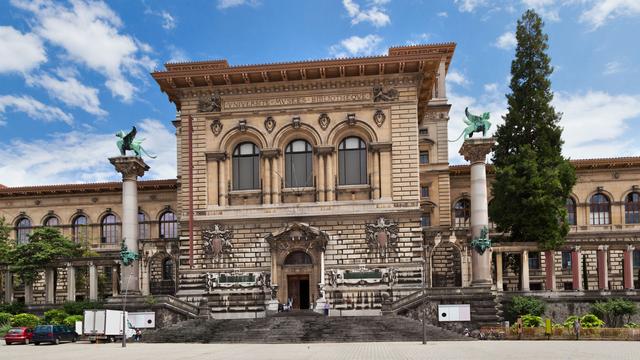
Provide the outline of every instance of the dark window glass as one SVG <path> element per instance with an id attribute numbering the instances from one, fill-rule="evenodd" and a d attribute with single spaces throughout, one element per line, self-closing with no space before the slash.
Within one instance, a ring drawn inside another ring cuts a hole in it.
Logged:
<path id="1" fill-rule="evenodd" d="M 567 214 L 567 220 L 569 225 L 576 225 L 577 223 L 576 210 L 576 204 L 573 198 L 567 198 L 566 202 Z"/>
<path id="2" fill-rule="evenodd" d="M 454 227 L 468 227 L 470 224 L 470 199 L 462 199 L 455 203 L 454 208 Z"/>
<path id="3" fill-rule="evenodd" d="M 173 278 L 173 262 L 171 258 L 168 258 L 163 261 L 162 272 L 162 276 L 163 280 L 172 280 Z"/>
<path id="4" fill-rule="evenodd" d="M 290 253 L 285 259 L 285 265 L 305 265 L 312 264 L 312 260 L 309 254 L 306 253 L 302 251 L 297 251 Z"/>
<path id="5" fill-rule="evenodd" d="M 419 135 L 429 135 L 429 131 L 428 128 L 423 128 L 419 129 Z"/>
<path id="6" fill-rule="evenodd" d="M 625 205 L 625 223 L 630 224 L 636 224 L 640 223 L 640 194 L 636 192 L 631 192 L 633 193 L 628 194 L 626 198 Z"/>
<path id="7" fill-rule="evenodd" d="M 341 185 L 367 184 L 367 157 L 366 146 L 363 140 L 357 137 L 347 137 L 339 144 L 339 181 Z"/>
<path id="8" fill-rule="evenodd" d="M 108 214 L 104 216 L 101 222 L 101 242 L 107 244 L 114 244 L 118 243 L 118 226 L 116 216 L 112 214 Z"/>
<path id="9" fill-rule="evenodd" d="M 590 224 L 595 225 L 605 225 L 610 224 L 610 203 L 609 199 L 606 195 L 602 194 L 596 194 L 592 196 L 590 204 Z"/>
<path id="10" fill-rule="evenodd" d="M 429 152 L 427 151 L 421 151 L 420 154 L 420 164 L 428 164 L 429 162 Z"/>
<path id="11" fill-rule="evenodd" d="M 260 187 L 259 180 L 259 163 L 260 157 L 258 147 L 252 143 L 248 142 L 238 144 L 234 150 L 232 159 L 233 173 L 233 190 L 244 190 L 257 189 Z"/>
<path id="12" fill-rule="evenodd" d="M 634 250 L 633 253 L 633 267 L 637 268 L 640 267 L 640 250 Z"/>
<path id="13" fill-rule="evenodd" d="M 169 210 L 161 215 L 159 224 L 160 226 L 160 238 L 173 239 L 177 238 L 177 219 L 174 213 Z"/>
<path id="14" fill-rule="evenodd" d="M 16 237 L 18 244 L 25 244 L 29 242 L 29 238 L 28 237 L 32 230 L 31 220 L 25 217 L 18 220 L 16 224 Z"/>
<path id="15" fill-rule="evenodd" d="M 144 212 L 140 211 L 139 210 L 138 217 L 138 238 L 142 240 L 150 239 L 150 227 L 149 220 Z"/>
<path id="16" fill-rule="evenodd" d="M 429 197 L 429 187 L 427 186 L 422 186 L 421 189 L 421 197 L 425 197 L 423 198 Z"/>
<path id="17" fill-rule="evenodd" d="M 46 218 L 43 224 L 46 227 L 54 227 L 59 225 L 59 220 L 57 217 L 53 216 L 50 216 Z"/>
<path id="18" fill-rule="evenodd" d="M 530 252 L 528 262 L 529 260 L 529 268 L 535 270 L 540 269 L 541 267 L 540 253 L 538 252 Z"/>
<path id="19" fill-rule="evenodd" d="M 87 217 L 83 215 L 79 215 L 74 218 L 72 225 L 72 234 L 73 240 L 77 243 L 86 242 L 88 238 L 88 224 Z"/>
<path id="20" fill-rule="evenodd" d="M 421 226 L 423 227 L 427 227 L 431 226 L 431 218 L 429 213 L 428 213 L 421 215 Z"/>
<path id="21" fill-rule="evenodd" d="M 288 144 L 285 150 L 285 187 L 313 187 L 313 182 L 312 153 L 312 148 L 310 144 L 303 140 L 295 140 Z"/>
<path id="22" fill-rule="evenodd" d="M 562 269 L 564 270 L 571 269 L 572 258 L 571 257 L 571 251 L 563 251 L 562 254 Z"/>

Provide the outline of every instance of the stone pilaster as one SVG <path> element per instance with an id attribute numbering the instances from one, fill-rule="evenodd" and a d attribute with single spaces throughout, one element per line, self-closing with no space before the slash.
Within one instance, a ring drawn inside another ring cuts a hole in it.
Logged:
<path id="1" fill-rule="evenodd" d="M 67 274 L 67 301 L 71 302 L 75 302 L 76 300 L 76 271 L 75 267 L 71 264 L 69 263 L 66 268 Z"/>
<path id="2" fill-rule="evenodd" d="M 573 290 L 577 290 L 579 291 L 583 290 L 582 275 L 581 257 L 580 246 L 575 246 L 571 254 L 572 282 L 573 280 Z"/>
<path id="3" fill-rule="evenodd" d="M 555 291 L 556 289 L 555 263 L 555 253 L 553 250 L 545 251 L 545 274 L 546 276 L 545 287 L 547 291 Z"/>
<path id="4" fill-rule="evenodd" d="M 122 231 L 123 239 L 129 250 L 136 253 L 139 253 L 138 238 L 138 207 L 137 178 L 149 170 L 149 167 L 142 158 L 133 156 L 121 156 L 108 159 L 114 166 L 117 172 L 121 173 L 123 178 L 122 193 Z M 139 279 L 140 267 L 139 261 L 135 261 L 131 266 L 122 267 L 123 274 L 122 278 L 123 284 L 122 289 L 132 293 L 140 293 Z"/>
<path id="5" fill-rule="evenodd" d="M 45 268 L 45 301 L 47 304 L 51 304 L 55 303 L 55 274 L 56 268 Z"/>
<path id="6" fill-rule="evenodd" d="M 624 289 L 634 289 L 633 260 L 633 251 L 635 250 L 635 246 L 631 245 L 628 245 L 624 252 L 623 259 L 624 259 L 623 263 L 624 285 Z"/>
<path id="7" fill-rule="evenodd" d="M 91 262 L 90 264 L 89 262 L 89 300 L 94 301 L 98 300 L 98 275 L 97 268 L 95 264 Z"/>
<path id="8" fill-rule="evenodd" d="M 597 253 L 597 262 L 598 282 L 598 286 L 600 290 L 608 290 L 609 286 L 608 285 L 608 261 L 607 257 L 608 253 L 608 245 L 602 245 L 598 246 Z"/>
<path id="9" fill-rule="evenodd" d="M 521 254 L 521 282 L 522 286 L 521 290 L 524 291 L 530 291 L 530 285 L 529 262 L 529 255 L 527 250 L 523 250 Z"/>
<path id="10" fill-rule="evenodd" d="M 496 274 L 496 290 L 499 291 L 503 291 L 503 269 L 502 254 L 501 252 L 497 252 L 496 254 L 495 252 L 495 256 L 496 262 L 495 260 Z"/>
<path id="11" fill-rule="evenodd" d="M 13 274 L 9 271 L 5 271 L 4 274 L 4 302 L 9 303 L 13 302 L 14 297 L 13 288 Z"/>

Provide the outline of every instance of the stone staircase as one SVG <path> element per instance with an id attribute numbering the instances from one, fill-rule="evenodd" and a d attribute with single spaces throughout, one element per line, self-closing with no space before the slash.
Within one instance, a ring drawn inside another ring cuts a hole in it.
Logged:
<path id="1" fill-rule="evenodd" d="M 300 311 L 288 313 L 280 313 L 271 317 L 256 319 L 212 320 L 197 319 L 185 321 L 162 329 L 143 333 L 144 342 L 199 343 L 292 343 L 315 342 L 360 342 L 383 341 L 422 341 L 422 324 L 418 321 L 412 320 L 402 316 L 366 317 L 326 317 L 310 311 Z M 469 339 L 451 331 L 428 325 L 426 325 L 427 340 L 465 340 Z"/>

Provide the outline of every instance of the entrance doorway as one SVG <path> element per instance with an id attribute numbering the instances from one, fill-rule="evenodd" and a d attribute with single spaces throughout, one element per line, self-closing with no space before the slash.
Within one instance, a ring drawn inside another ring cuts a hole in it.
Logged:
<path id="1" fill-rule="evenodd" d="M 287 277 L 288 283 L 288 298 L 291 298 L 293 302 L 292 309 L 309 309 L 310 304 L 309 281 L 309 275 L 290 275 Z"/>

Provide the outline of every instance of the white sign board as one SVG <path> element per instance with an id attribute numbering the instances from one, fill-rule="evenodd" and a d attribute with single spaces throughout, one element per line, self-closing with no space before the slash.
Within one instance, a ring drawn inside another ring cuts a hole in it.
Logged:
<path id="1" fill-rule="evenodd" d="M 128 314 L 128 319 L 131 327 L 138 329 L 151 328 L 155 328 L 155 312 L 132 312 Z"/>
<path id="2" fill-rule="evenodd" d="M 442 304 L 438 306 L 438 318 L 440 322 L 463 321 L 470 321 L 470 304 L 456 304 L 446 305 Z"/>

